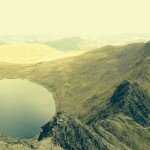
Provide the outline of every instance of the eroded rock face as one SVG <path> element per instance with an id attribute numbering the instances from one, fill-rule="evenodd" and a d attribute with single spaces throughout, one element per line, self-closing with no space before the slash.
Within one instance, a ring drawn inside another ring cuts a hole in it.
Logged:
<path id="1" fill-rule="evenodd" d="M 126 80 L 122 82 L 117 88 L 110 100 L 110 105 L 112 109 L 116 112 L 121 112 L 130 117 L 138 123 L 144 126 L 146 126 L 150 124 L 149 116 L 150 114 L 150 98 L 148 94 L 137 84 Z"/>
<path id="2" fill-rule="evenodd" d="M 102 120 L 117 114 L 122 113 L 133 119 L 134 121 L 143 126 L 149 126 L 150 124 L 150 97 L 147 92 L 142 89 L 138 84 L 130 81 L 125 80 L 117 87 L 107 104 L 102 108 L 99 111 L 88 123 L 89 124 L 93 124 L 98 120 Z"/>
<path id="3" fill-rule="evenodd" d="M 56 115 L 53 120 L 52 120 L 42 127 L 43 131 L 40 135 L 39 137 L 39 141 L 40 141 L 48 137 L 52 137 L 55 143 L 60 144 L 61 147 L 67 150 L 92 150 L 97 149 L 104 150 L 111 149 L 115 149 L 115 146 L 114 146 L 110 144 L 104 139 L 95 133 L 91 128 L 84 124 L 79 120 L 70 116 L 70 115 L 61 112 Z"/>

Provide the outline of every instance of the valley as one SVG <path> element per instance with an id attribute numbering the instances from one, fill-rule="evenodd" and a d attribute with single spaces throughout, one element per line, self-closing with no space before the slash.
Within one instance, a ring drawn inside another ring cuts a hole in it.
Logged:
<path id="1" fill-rule="evenodd" d="M 64 149 L 80 149 L 78 150 L 87 149 L 122 150 L 132 149 L 141 150 L 149 150 L 150 132 L 149 128 L 150 106 L 150 42 L 142 43 L 134 43 L 123 46 L 114 46 L 110 45 L 95 49 L 76 56 L 49 61 L 29 64 L 14 64 L 10 62 L 0 62 L 0 78 L 15 79 L 19 78 L 22 79 L 27 79 L 40 85 L 46 88 L 51 92 L 52 92 L 55 100 L 56 108 L 56 113 L 55 117 L 42 127 L 43 131 L 36 139 L 39 143 L 46 141 L 46 146 L 51 147 L 48 138 L 53 139 L 52 141 L 58 146 L 58 145 Z M 30 149 L 37 149 L 41 146 L 37 141 L 37 147 Z M 28 140 L 30 147 L 32 144 L 32 139 Z"/>

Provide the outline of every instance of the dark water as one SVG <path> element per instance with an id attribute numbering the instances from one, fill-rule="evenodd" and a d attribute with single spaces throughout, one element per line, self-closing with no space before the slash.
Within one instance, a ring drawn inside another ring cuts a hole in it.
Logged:
<path id="1" fill-rule="evenodd" d="M 27 80 L 15 79 L 3 79 L 5 80 L 0 80 L 0 133 L 2 133 L 12 137 L 27 138 L 29 138 L 35 136 L 41 129 L 40 127 L 43 125 L 54 115 L 55 111 L 55 104 L 53 96 L 48 90 L 41 86 Z"/>

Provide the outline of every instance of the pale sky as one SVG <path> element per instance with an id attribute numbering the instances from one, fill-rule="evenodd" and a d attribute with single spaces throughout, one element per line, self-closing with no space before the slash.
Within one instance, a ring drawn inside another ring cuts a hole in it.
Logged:
<path id="1" fill-rule="evenodd" d="M 137 33 L 135 34 L 144 33 L 150 33 L 150 0 L 0 0 L 0 35 L 5 34 L 122 34 Z"/>

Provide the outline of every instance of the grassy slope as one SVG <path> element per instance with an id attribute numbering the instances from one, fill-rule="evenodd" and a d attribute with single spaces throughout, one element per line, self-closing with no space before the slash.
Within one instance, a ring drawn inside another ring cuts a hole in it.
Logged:
<path id="1" fill-rule="evenodd" d="M 150 96 L 136 83 L 128 81 L 124 81 L 119 85 L 110 99 L 104 108 L 98 108 L 100 109 L 97 114 L 93 116 L 92 120 L 86 124 L 85 124 L 78 119 L 70 116 L 64 113 L 59 113 L 55 116 L 53 120 L 52 120 L 42 127 L 44 131 L 40 135 L 39 139 L 41 140 L 47 137 L 53 137 L 54 141 L 59 144 L 65 149 L 76 149 L 81 150 L 83 149 L 87 150 L 94 149 L 114 150 L 118 149 L 125 150 L 131 149 L 142 150 L 148 150 L 150 146 L 150 134 L 149 130 L 150 108 Z"/>
<path id="2" fill-rule="evenodd" d="M 104 137 L 105 140 L 109 143 L 119 148 L 119 145 L 122 150 L 124 145 L 134 150 L 149 150 L 150 148 L 150 142 L 149 144 L 150 139 L 150 135 L 149 128 L 145 128 L 142 126 L 136 123 L 130 118 L 122 114 L 118 114 L 118 115 L 96 122 L 93 127 L 95 129 L 96 133 Z"/>
<path id="3" fill-rule="evenodd" d="M 55 49 L 45 45 L 41 44 L 8 44 L 0 46 L 0 50 L 1 62 L 15 63 L 19 63 L 38 62 L 38 61 L 48 57 L 48 56 L 56 54 L 59 54 L 59 51 Z"/>
<path id="4" fill-rule="evenodd" d="M 96 112 L 98 107 L 108 99 L 111 95 L 116 87 L 116 85 L 125 79 L 133 79 L 137 81 L 142 84 L 145 88 L 149 89 L 149 74 L 148 70 L 149 64 L 149 51 L 146 55 L 145 48 L 145 43 L 140 43 L 138 44 L 133 44 L 122 47 L 118 47 L 108 46 L 101 48 L 91 52 L 88 52 L 82 55 L 77 57 L 59 60 L 49 62 L 23 66 L 21 65 L 9 65 L 4 63 L 0 65 L 0 76 L 5 77 L 14 78 L 19 77 L 26 78 L 33 81 L 43 85 L 48 88 L 51 89 L 57 102 L 57 107 L 60 110 L 64 110 L 69 113 L 74 114 L 83 114 L 90 111 Z"/>
<path id="5" fill-rule="evenodd" d="M 81 120 L 87 122 L 94 116 L 95 116 L 100 109 L 106 106 L 117 86 L 121 82 L 124 80 L 133 80 L 137 82 L 144 90 L 150 91 L 150 74 L 149 70 L 150 65 L 149 61 L 150 51 L 150 43 L 138 43 L 120 47 L 108 46 L 89 52 L 77 57 L 59 60 L 31 65 L 15 65 L 3 63 L 0 64 L 0 76 L 3 78 L 18 78 L 16 77 L 26 78 L 30 80 L 38 83 L 46 87 L 53 92 L 56 102 L 57 110 L 62 110 L 74 116 L 78 116 Z M 110 118 L 106 118 L 104 122 L 95 121 L 94 126 L 96 134 L 104 137 L 106 141 L 112 145 L 116 146 L 120 149 L 124 147 L 135 149 L 149 149 L 149 144 L 148 144 L 150 136 L 149 133 L 149 127 L 145 128 L 135 122 L 132 119 L 120 114 L 119 116 L 115 116 Z M 132 138 L 132 142 L 130 142 Z"/>

